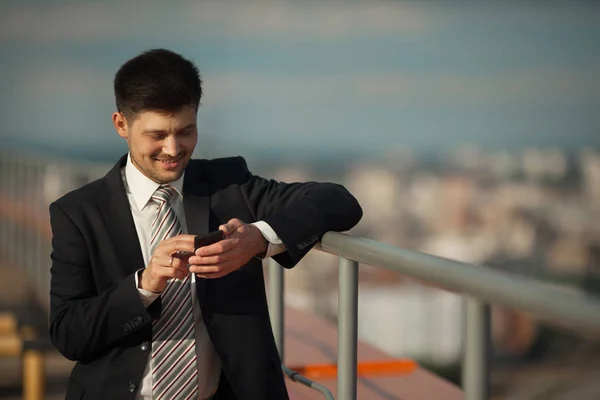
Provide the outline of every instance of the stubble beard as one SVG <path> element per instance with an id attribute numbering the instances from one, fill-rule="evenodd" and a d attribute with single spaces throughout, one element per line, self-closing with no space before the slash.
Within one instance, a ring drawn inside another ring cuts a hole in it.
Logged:
<path id="1" fill-rule="evenodd" d="M 176 176 L 166 178 L 159 173 L 156 169 L 150 168 L 146 168 L 136 160 L 136 156 L 131 153 L 131 159 L 133 164 L 146 176 L 153 181 L 159 184 L 167 184 L 174 181 L 178 180 L 183 174 L 189 162 L 189 159 L 185 159 L 184 163 L 180 171 L 178 171 Z M 151 158 L 150 164 L 151 163 L 157 162 L 152 159 Z"/>

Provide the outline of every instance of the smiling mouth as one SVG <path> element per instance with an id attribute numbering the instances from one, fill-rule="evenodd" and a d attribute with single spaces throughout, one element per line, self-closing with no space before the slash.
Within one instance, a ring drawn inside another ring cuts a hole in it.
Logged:
<path id="1" fill-rule="evenodd" d="M 173 170 L 178 169 L 184 157 L 177 157 L 179 158 L 165 160 L 161 159 L 154 159 L 161 164 L 162 168 L 166 169 L 167 170 Z"/>
<path id="2" fill-rule="evenodd" d="M 173 159 L 169 159 L 165 160 L 156 158 L 155 160 L 164 164 L 173 164 L 178 162 L 182 160 L 183 158 L 184 157 L 180 157 Z"/>

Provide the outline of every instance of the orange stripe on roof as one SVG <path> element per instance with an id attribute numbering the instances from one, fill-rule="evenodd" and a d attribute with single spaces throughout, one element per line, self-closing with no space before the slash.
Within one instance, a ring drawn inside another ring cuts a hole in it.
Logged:
<path id="1" fill-rule="evenodd" d="M 418 365 L 414 360 L 406 359 L 393 359 L 395 360 L 377 361 L 368 361 L 360 362 L 357 366 L 357 377 L 370 377 L 388 375 L 404 375 L 409 374 L 416 370 Z M 302 366 L 289 366 L 289 368 L 303 376 L 312 380 L 323 379 L 337 379 L 337 364 L 313 364 Z"/>

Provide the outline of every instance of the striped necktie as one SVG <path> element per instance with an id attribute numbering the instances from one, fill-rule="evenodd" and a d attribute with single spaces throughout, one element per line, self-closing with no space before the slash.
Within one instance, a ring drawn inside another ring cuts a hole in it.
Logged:
<path id="1" fill-rule="evenodd" d="M 153 322 L 152 358 L 153 400 L 191 399 L 197 396 L 198 391 L 193 312 L 191 297 L 191 282 L 189 273 L 183 280 L 171 279 L 161 294 L 162 310 L 160 317 Z M 158 206 L 157 214 L 152 223 L 151 248 L 154 249 L 161 241 L 181 233 L 181 226 L 174 211 L 169 203 L 172 196 L 176 193 L 176 189 L 170 185 L 161 185 L 155 192 L 152 197 Z"/>

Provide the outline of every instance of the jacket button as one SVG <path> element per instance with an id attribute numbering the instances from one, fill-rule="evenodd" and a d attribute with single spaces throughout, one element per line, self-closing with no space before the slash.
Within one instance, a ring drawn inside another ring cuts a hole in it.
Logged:
<path id="1" fill-rule="evenodd" d="M 137 389 L 137 385 L 135 383 L 131 382 L 128 383 L 128 388 L 129 392 L 133 392 Z"/>
<path id="2" fill-rule="evenodd" d="M 145 351 L 148 350 L 149 346 L 149 342 L 145 341 L 141 344 L 141 347 L 140 345 L 141 350 Z"/>

